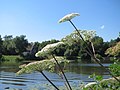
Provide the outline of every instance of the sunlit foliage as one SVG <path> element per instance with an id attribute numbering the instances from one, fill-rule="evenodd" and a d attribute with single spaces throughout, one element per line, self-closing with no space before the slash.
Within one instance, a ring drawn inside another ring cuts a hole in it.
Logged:
<path id="1" fill-rule="evenodd" d="M 120 40 L 116 45 L 107 49 L 106 54 L 108 54 L 114 56 L 119 56 L 120 54 Z"/>

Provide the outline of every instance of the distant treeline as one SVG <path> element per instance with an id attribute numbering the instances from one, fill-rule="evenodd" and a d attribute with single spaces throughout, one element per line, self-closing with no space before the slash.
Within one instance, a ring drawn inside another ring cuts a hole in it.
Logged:
<path id="1" fill-rule="evenodd" d="M 59 40 L 51 39 L 53 40 L 46 41 L 40 42 L 42 43 L 36 42 L 30 42 L 27 40 L 25 35 L 23 35 L 17 36 L 13 38 L 13 36 L 11 35 L 5 35 L 2 39 L 1 36 L 0 34 L 0 54 L 3 55 L 20 55 L 26 59 L 36 59 L 38 58 L 35 58 L 35 53 L 40 50 L 45 46 L 48 44 L 50 44 L 54 43 L 59 42 Z M 79 57 L 81 58 L 88 59 L 91 57 L 86 53 L 84 45 L 84 42 L 81 40 L 77 41 L 75 41 L 71 44 L 67 44 L 67 41 L 65 45 L 62 45 L 55 49 L 54 54 L 58 56 L 64 56 L 68 59 L 71 59 Z M 120 40 L 119 36 L 117 39 L 112 40 L 109 42 L 104 42 L 103 38 L 98 36 L 96 36 L 90 41 L 92 41 L 96 52 L 96 55 L 104 57 L 108 56 L 105 53 L 107 49 L 115 45 L 116 45 L 116 43 L 120 41 Z M 42 59 L 47 58 L 44 56 L 42 56 L 38 59 Z M 91 47 L 91 46 L 90 42 L 87 42 L 90 47 Z"/>

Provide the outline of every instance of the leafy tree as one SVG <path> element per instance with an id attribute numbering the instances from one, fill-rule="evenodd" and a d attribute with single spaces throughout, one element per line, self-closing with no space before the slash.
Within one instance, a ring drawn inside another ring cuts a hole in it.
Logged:
<path id="1" fill-rule="evenodd" d="M 62 39 L 63 43 L 64 41 L 67 45 L 68 43 L 68 48 L 66 48 L 66 52 L 64 54 L 66 58 L 71 58 L 71 55 L 73 57 L 77 57 L 78 55 L 82 58 L 83 57 L 89 57 L 89 56 L 86 52 L 85 50 L 86 48 L 83 41 L 82 41 L 80 37 L 76 31 L 72 32 L 69 36 L 68 34 L 65 38 Z M 83 35 L 84 40 L 88 42 L 88 45 L 89 43 L 94 36 L 96 35 L 95 32 L 96 31 L 84 30 L 79 30 L 78 30 L 80 34 L 81 32 L 82 37 Z"/>
<path id="2" fill-rule="evenodd" d="M 109 47 L 115 46 L 117 42 L 119 42 L 120 41 L 120 37 L 118 37 L 118 38 L 113 40 L 113 38 L 109 43 Z"/>
<path id="3" fill-rule="evenodd" d="M 40 43 L 38 42 L 33 42 L 35 43 L 32 42 L 30 43 L 29 43 L 27 47 L 27 51 L 24 52 L 20 55 L 25 59 L 30 59 L 28 60 L 33 59 L 31 60 L 36 59 L 38 58 L 35 57 L 35 53 L 37 53 L 38 49 Z"/>
<path id="4" fill-rule="evenodd" d="M 4 35 L 3 47 L 3 51 L 2 49 L 3 54 L 10 54 L 8 55 L 14 54 L 12 55 L 16 54 L 15 49 L 15 43 L 14 43 L 12 35 L 6 35 L 5 37 Z"/>
<path id="5" fill-rule="evenodd" d="M 76 43 L 75 43 L 71 45 L 67 45 L 66 50 L 64 53 L 64 56 L 68 59 L 73 59 L 77 58 L 79 50 L 80 50 L 80 44 Z"/>
<path id="6" fill-rule="evenodd" d="M 2 38 L 4 38 L 4 40 L 12 40 L 13 38 L 13 36 L 11 35 L 6 35 Z"/>
<path id="7" fill-rule="evenodd" d="M 20 56 L 22 56 L 26 59 L 45 59 L 47 57 L 43 55 L 43 57 L 41 54 L 41 56 L 37 58 L 36 56 L 35 58 L 35 52 L 36 54 L 38 50 L 39 51 L 47 45 L 50 44 L 58 42 L 58 40 L 52 39 L 53 40 L 44 41 L 40 43 L 39 42 L 35 42 L 29 43 L 27 48 L 27 52 L 25 52 Z"/>
<path id="8" fill-rule="evenodd" d="M 65 50 L 66 52 L 66 45 L 60 45 L 59 47 L 55 49 L 55 55 L 58 56 L 64 56 Z"/>
<path id="9" fill-rule="evenodd" d="M 80 45 L 80 49 L 78 55 L 81 59 L 81 61 L 85 62 L 83 61 L 87 62 L 85 61 L 90 62 L 91 62 L 91 57 L 90 56 L 86 51 L 87 47 L 86 49 L 85 44 L 81 39 Z M 90 48 L 91 46 L 89 40 L 87 43 L 89 46 Z"/>
<path id="10" fill-rule="evenodd" d="M 16 51 L 18 54 L 22 54 L 22 52 L 26 51 L 26 49 L 28 46 L 28 40 L 24 38 L 27 36 L 23 35 L 19 35 L 21 36 L 16 36 L 13 40 L 15 44 Z"/>
<path id="11" fill-rule="evenodd" d="M 94 46 L 96 54 L 100 54 L 101 56 L 105 56 L 105 54 L 104 54 L 107 48 L 108 48 L 107 43 L 105 43 L 103 42 L 103 38 L 98 36 L 95 36 L 92 40 L 92 42 Z M 103 48 L 104 48 L 104 49 L 103 50 Z"/>

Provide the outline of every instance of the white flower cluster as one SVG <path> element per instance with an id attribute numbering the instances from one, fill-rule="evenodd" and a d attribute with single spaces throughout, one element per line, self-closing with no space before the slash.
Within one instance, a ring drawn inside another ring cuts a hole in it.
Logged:
<path id="1" fill-rule="evenodd" d="M 69 14 L 60 19 L 59 22 L 60 23 L 68 21 L 75 17 L 81 15 L 78 13 L 72 13 L 70 14 Z"/>
<path id="2" fill-rule="evenodd" d="M 64 42 L 56 42 L 58 43 L 49 44 L 45 46 L 42 50 L 37 52 L 35 55 L 37 57 L 38 57 L 43 53 L 47 53 L 51 50 L 55 50 L 53 49 L 57 47 L 60 45 L 64 44 Z"/>
<path id="3" fill-rule="evenodd" d="M 20 66 L 21 69 L 15 74 L 19 75 L 27 73 L 31 73 L 35 71 L 39 71 L 38 72 L 46 70 L 52 72 L 54 72 L 56 69 L 55 70 L 56 66 L 55 68 L 56 64 L 56 62 L 53 58 L 51 59 L 47 59 L 45 60 L 32 62 L 26 65 L 25 64 Z M 56 57 L 58 62 L 58 63 L 63 65 L 64 62 L 64 66 L 66 63 L 69 63 L 69 61 L 64 59 L 63 57 Z"/>
<path id="4" fill-rule="evenodd" d="M 55 61 L 53 60 L 41 60 L 43 61 L 38 61 L 32 62 L 26 65 L 22 65 L 24 66 L 20 68 L 23 68 L 17 72 L 17 76 L 18 75 L 25 73 L 31 73 L 35 71 L 39 71 L 48 70 L 53 70 L 55 66 Z"/>

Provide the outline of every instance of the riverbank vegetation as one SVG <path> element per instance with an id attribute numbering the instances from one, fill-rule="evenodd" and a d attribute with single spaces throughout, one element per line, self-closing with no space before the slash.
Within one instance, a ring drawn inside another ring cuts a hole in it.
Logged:
<path id="1" fill-rule="evenodd" d="M 20 56 L 24 58 L 24 59 L 31 60 L 35 59 L 36 60 L 41 60 L 47 58 L 44 56 L 42 56 L 38 58 L 35 57 L 35 53 L 38 51 L 39 51 L 48 44 L 50 44 L 55 43 L 60 41 L 61 40 L 56 40 L 54 39 L 46 41 L 41 42 L 28 42 L 25 35 L 17 36 L 13 38 L 13 36 L 11 35 L 6 35 L 2 39 L 0 35 L 0 57 L 1 59 L 3 54 L 4 59 L 11 59 L 11 55 Z M 85 47 L 83 50 L 84 44 L 84 42 L 82 40 L 78 39 L 76 39 L 77 35 L 75 35 L 75 32 L 70 33 L 72 34 L 65 36 L 67 37 L 62 38 L 61 41 L 65 41 L 67 43 L 63 45 L 58 46 L 60 47 L 56 49 L 54 53 L 57 56 L 63 56 L 67 59 L 71 59 L 71 60 L 79 58 L 79 59 L 83 60 L 83 59 L 87 61 L 88 59 L 90 63 L 91 58 L 85 51 Z M 107 62 L 107 60 L 111 60 L 109 58 L 114 56 L 118 58 L 119 57 L 120 57 L 119 53 L 120 53 L 119 47 L 120 37 L 118 37 L 115 39 L 113 40 L 112 38 L 110 42 L 105 42 L 103 38 L 99 36 L 95 35 L 92 40 L 91 40 L 94 46 L 96 52 L 96 56 L 102 59 L 99 59 L 104 62 Z M 118 54 L 114 55 L 112 54 L 108 55 L 109 51 L 110 53 L 112 49 L 114 49 L 113 51 L 117 50 Z M 91 45 L 89 41 L 87 41 L 88 44 L 91 48 Z M 84 30 L 83 30 L 85 34 L 88 31 Z M 116 44 L 117 46 L 114 48 L 113 48 Z M 10 58 L 6 58 L 9 56 L 10 54 Z M 4 56 L 5 54 L 6 56 L 6 57 Z M 14 57 L 13 58 L 14 60 Z M 102 58 L 103 57 L 105 58 Z"/>

